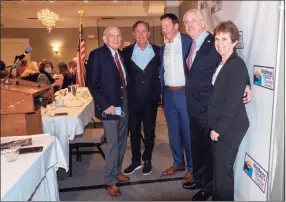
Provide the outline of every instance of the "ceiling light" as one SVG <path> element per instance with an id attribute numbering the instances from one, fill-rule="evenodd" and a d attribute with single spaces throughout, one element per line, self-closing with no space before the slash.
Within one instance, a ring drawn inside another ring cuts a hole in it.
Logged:
<path id="1" fill-rule="evenodd" d="M 48 9 L 44 9 L 39 12 L 38 13 L 37 15 L 38 19 L 42 21 L 42 24 L 46 26 L 49 32 L 50 33 L 52 29 L 53 26 L 54 28 L 56 21 L 60 20 L 59 19 L 59 16 L 55 13 Z"/>

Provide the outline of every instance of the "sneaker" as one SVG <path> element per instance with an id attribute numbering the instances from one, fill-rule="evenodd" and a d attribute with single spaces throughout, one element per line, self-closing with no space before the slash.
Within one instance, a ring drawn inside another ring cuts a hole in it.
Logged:
<path id="1" fill-rule="evenodd" d="M 131 163 L 123 172 L 124 175 L 130 175 L 134 173 L 134 172 L 142 167 L 141 163 Z"/>
<path id="2" fill-rule="evenodd" d="M 151 161 L 146 161 L 144 162 L 143 171 L 143 175 L 149 175 L 152 171 L 152 165 Z"/>

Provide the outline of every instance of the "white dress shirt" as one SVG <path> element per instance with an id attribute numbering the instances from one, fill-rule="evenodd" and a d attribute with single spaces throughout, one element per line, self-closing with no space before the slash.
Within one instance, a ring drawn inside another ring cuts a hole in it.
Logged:
<path id="1" fill-rule="evenodd" d="M 165 48 L 163 58 L 164 73 L 164 77 L 165 85 L 167 86 L 176 87 L 181 86 L 185 86 L 185 75 L 184 71 L 182 47 L 181 35 L 179 32 L 171 43 L 166 42 L 165 44 Z"/>
<path id="2" fill-rule="evenodd" d="M 124 66 L 121 60 L 120 53 L 119 55 L 118 51 L 115 52 L 113 49 L 108 46 L 108 47 L 110 50 L 114 59 L 116 65 L 115 57 L 115 53 L 116 53 L 118 54 L 119 61 L 121 65 L 125 80 L 126 86 L 127 84 L 126 75 Z"/>
<path id="3" fill-rule="evenodd" d="M 223 66 L 223 64 L 220 64 L 217 68 L 214 74 L 213 73 L 212 82 L 213 87 L 214 86 L 216 79 Z"/>

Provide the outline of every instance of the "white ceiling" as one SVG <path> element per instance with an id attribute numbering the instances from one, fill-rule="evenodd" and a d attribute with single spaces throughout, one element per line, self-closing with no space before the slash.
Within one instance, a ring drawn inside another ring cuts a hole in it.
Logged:
<path id="1" fill-rule="evenodd" d="M 117 22 L 128 24 L 128 20 L 134 21 L 139 19 L 144 20 L 153 21 L 155 25 L 158 21 L 158 18 L 164 13 L 165 1 L 122 1 L 118 0 L 117 2 L 109 0 L 110 1 L 96 1 L 98 0 L 86 1 L 77 0 L 71 1 L 58 0 L 52 1 L 39 1 L 31 0 L 27 1 L 23 0 L 14 1 L 10 0 L 1 1 L 1 24 L 3 28 L 45 28 L 37 18 L 37 12 L 45 8 L 48 8 L 59 15 L 59 21 L 56 22 L 55 28 L 67 28 L 78 27 L 80 20 L 80 18 L 77 11 L 81 9 L 85 11 L 84 22 L 84 27 L 98 26 L 96 25 L 104 26 L 105 23 L 119 23 Z M 103 19 L 105 18 L 113 18 L 111 19 Z"/>

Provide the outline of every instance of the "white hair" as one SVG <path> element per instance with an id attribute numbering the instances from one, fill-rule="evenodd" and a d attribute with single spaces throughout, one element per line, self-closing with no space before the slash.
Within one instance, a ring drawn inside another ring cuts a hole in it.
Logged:
<path id="1" fill-rule="evenodd" d="M 184 19 L 187 13 L 196 13 L 197 15 L 200 19 L 203 24 L 204 24 L 204 19 L 202 14 L 200 10 L 194 9 L 190 9 L 186 11 L 183 17 L 183 19 Z"/>
<path id="2" fill-rule="evenodd" d="M 114 28 L 118 30 L 121 35 L 121 32 L 119 28 L 115 26 L 109 26 L 105 28 L 103 34 L 103 36 L 107 37 L 109 33 L 110 30 Z"/>

